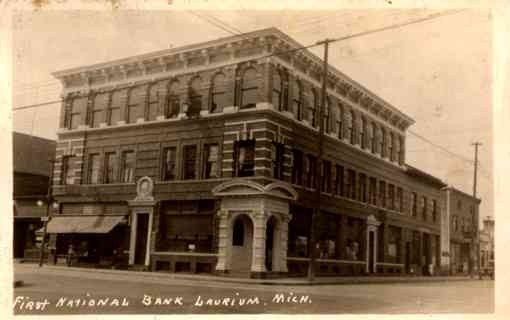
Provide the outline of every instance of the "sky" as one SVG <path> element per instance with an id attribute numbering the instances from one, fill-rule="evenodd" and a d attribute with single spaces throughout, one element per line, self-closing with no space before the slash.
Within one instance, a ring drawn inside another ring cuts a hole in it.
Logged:
<path id="1" fill-rule="evenodd" d="M 61 87 L 51 73 L 59 70 L 112 60 L 158 50 L 211 40 L 232 34 L 206 20 L 212 17 L 241 32 L 245 32 L 275 26 L 305 46 L 327 38 L 335 38 L 422 18 L 438 13 L 445 15 L 427 21 L 334 43 L 330 47 L 330 64 L 413 118 L 416 122 L 409 130 L 407 137 L 407 162 L 471 195 L 473 186 L 474 141 L 481 142 L 479 157 L 478 196 L 482 199 L 480 217 L 493 216 L 493 148 L 491 96 L 492 84 L 492 31 L 490 11 L 479 9 L 456 11 L 380 9 L 373 10 L 281 11 L 204 11 L 184 12 L 158 11 L 149 12 L 133 11 L 92 12 L 82 11 L 52 12 L 25 12 L 13 18 L 13 106 L 17 107 L 59 100 Z M 58 103 L 13 112 L 13 130 L 55 139 L 60 107 Z M 322 48 L 311 48 L 312 52 L 322 57 Z"/>

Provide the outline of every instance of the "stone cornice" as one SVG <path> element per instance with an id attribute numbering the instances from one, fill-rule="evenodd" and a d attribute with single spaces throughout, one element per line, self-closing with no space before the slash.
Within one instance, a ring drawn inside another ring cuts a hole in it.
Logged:
<path id="1" fill-rule="evenodd" d="M 228 54 L 228 58 L 221 62 L 213 64 L 220 66 L 222 62 L 229 64 L 235 63 L 240 60 L 236 55 L 244 49 L 248 50 L 257 48 L 266 53 L 282 51 L 302 47 L 302 45 L 276 28 L 268 28 L 236 36 L 228 37 L 196 44 L 144 54 L 108 62 L 54 72 L 52 75 L 62 81 L 64 88 L 75 87 L 80 88 L 93 86 L 109 85 L 113 82 L 118 83 L 122 82 L 135 81 L 135 78 L 164 77 L 174 68 L 185 68 L 185 73 L 192 65 L 194 60 L 205 59 L 205 67 L 210 67 L 212 55 Z M 414 123 L 414 120 L 335 68 L 330 65 L 330 72 L 328 76 L 328 87 L 349 99 L 368 111 L 374 113 L 396 126 L 404 130 Z M 306 48 L 293 55 L 277 55 L 278 58 L 294 66 L 298 64 L 306 68 L 305 72 L 318 81 L 320 80 L 322 69 L 322 60 Z M 247 54 L 245 59 L 254 59 L 253 54 Z"/>

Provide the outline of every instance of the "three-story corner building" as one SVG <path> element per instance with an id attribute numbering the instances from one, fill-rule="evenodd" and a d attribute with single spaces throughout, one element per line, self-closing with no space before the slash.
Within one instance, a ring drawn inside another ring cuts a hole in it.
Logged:
<path id="1" fill-rule="evenodd" d="M 471 272 L 473 268 L 477 268 L 478 233 L 479 223 L 479 207 L 481 200 L 463 192 L 451 186 L 443 188 L 443 194 L 442 198 L 445 206 L 445 213 L 443 217 L 441 246 L 442 256 L 442 269 L 444 273 L 457 274 L 467 274 Z"/>
<path id="2" fill-rule="evenodd" d="M 249 276 L 304 275 L 309 261 L 311 217 L 315 187 L 322 189 L 321 214 L 316 218 L 317 252 L 316 270 L 321 275 L 379 273 L 432 273 L 440 264 L 441 181 L 405 163 L 405 135 L 413 120 L 334 68 L 329 69 L 325 118 L 324 158 L 317 160 L 318 122 L 322 61 L 307 50 L 292 50 L 302 46 L 278 30 L 271 28 L 250 33 L 241 38 L 237 36 L 54 73 L 64 86 L 53 194 L 61 205 L 47 226 L 58 255 L 64 255 L 72 243 L 79 263 L 126 265 L 159 271 L 224 273 Z M 317 165 L 321 165 L 321 177 L 315 175 Z"/>

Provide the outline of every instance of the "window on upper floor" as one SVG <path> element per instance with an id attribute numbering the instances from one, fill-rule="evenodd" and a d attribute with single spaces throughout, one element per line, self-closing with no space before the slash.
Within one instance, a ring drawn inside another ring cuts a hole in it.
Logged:
<path id="1" fill-rule="evenodd" d="M 351 199 L 356 199 L 356 174 L 354 170 L 350 169 L 348 169 L 347 172 L 347 186 L 346 184 L 347 197 Z"/>
<path id="2" fill-rule="evenodd" d="M 77 127 L 83 123 L 83 121 L 82 116 L 85 115 L 85 112 L 87 104 L 87 97 L 77 97 L 72 100 L 71 107 L 70 111 L 68 128 L 70 129 L 74 129 L 79 128 Z"/>
<path id="3" fill-rule="evenodd" d="M 253 176 L 255 173 L 255 139 L 251 140 L 246 140 L 236 141 L 234 144 L 234 161 L 233 163 L 235 176 L 241 177 L 248 176 Z"/>
<path id="4" fill-rule="evenodd" d="M 347 130 L 348 138 L 351 144 L 355 145 L 355 116 L 354 111 L 351 111 L 347 113 L 349 116 L 347 122 Z"/>
<path id="5" fill-rule="evenodd" d="M 396 197 L 396 202 L 397 208 L 395 209 L 399 212 L 403 212 L 403 205 L 404 207 L 403 200 L 403 189 L 400 187 L 397 188 Z"/>
<path id="6" fill-rule="evenodd" d="M 452 218 L 452 227 L 454 232 L 457 232 L 458 230 L 458 219 L 456 215 L 455 214 Z"/>
<path id="7" fill-rule="evenodd" d="M 344 135 L 344 131 L 343 133 L 344 128 L 343 123 L 344 125 L 344 120 L 343 122 L 344 116 L 344 109 L 342 104 L 340 103 L 338 103 L 338 109 L 336 114 L 337 128 L 338 137 L 339 139 L 343 139 Z"/>
<path id="8" fill-rule="evenodd" d="M 367 179 L 365 174 L 361 173 L 359 175 L 359 186 L 358 195 L 359 201 L 363 202 L 367 202 Z"/>
<path id="9" fill-rule="evenodd" d="M 105 152 L 104 167 L 104 183 L 109 184 L 107 183 L 112 183 L 116 182 L 117 160 L 116 153 L 114 152 L 107 152 L 106 154 Z"/>
<path id="10" fill-rule="evenodd" d="M 321 191 L 327 193 L 331 193 L 331 162 L 323 159 L 322 163 L 321 178 Z"/>
<path id="11" fill-rule="evenodd" d="M 343 188 L 344 182 L 344 167 L 340 165 L 336 165 L 335 167 L 336 169 L 335 188 L 334 193 L 337 195 L 343 196 L 344 194 L 344 186 Z"/>
<path id="12" fill-rule="evenodd" d="M 273 69 L 272 88 L 272 103 L 274 108 L 280 111 L 284 110 L 283 109 L 283 81 L 279 70 L 275 69 L 274 71 Z"/>
<path id="13" fill-rule="evenodd" d="M 411 195 L 411 213 L 413 217 L 416 217 L 417 215 L 417 200 L 418 202 L 417 194 L 414 192 L 412 192 Z"/>
<path id="14" fill-rule="evenodd" d="M 324 132 L 326 133 L 330 133 L 331 129 L 331 125 L 330 127 L 331 121 L 330 117 L 331 115 L 331 109 L 330 111 L 331 106 L 331 102 L 329 97 L 327 97 L 325 101 L 324 113 L 323 124 Z"/>
<path id="15" fill-rule="evenodd" d="M 461 200 L 458 200 L 457 203 L 457 209 L 460 210 L 462 209 L 462 204 Z"/>
<path id="16" fill-rule="evenodd" d="M 96 184 L 100 183 L 100 154 L 91 154 L 89 155 L 88 172 L 88 180 L 89 184 Z"/>
<path id="17" fill-rule="evenodd" d="M 166 105 L 165 116 L 165 118 L 176 118 L 180 112 L 180 101 L 178 89 L 179 87 L 179 82 L 177 81 L 172 81 L 169 87 L 168 97 L 168 101 Z"/>
<path id="18" fill-rule="evenodd" d="M 293 156 L 292 177 L 292 182 L 293 184 L 302 185 L 303 167 L 303 155 L 302 151 L 295 149 L 293 151 Z"/>
<path id="19" fill-rule="evenodd" d="M 283 179 L 283 173 L 284 165 L 283 167 L 284 159 L 284 145 L 280 143 L 273 142 L 271 145 L 271 166 L 273 177 L 273 178 L 278 179 Z"/>
<path id="20" fill-rule="evenodd" d="M 146 96 L 146 91 L 147 89 L 145 85 L 139 85 L 141 86 L 134 87 L 129 90 L 128 102 L 126 119 L 127 123 L 136 123 L 139 118 L 144 118 L 144 108 Z"/>
<path id="21" fill-rule="evenodd" d="M 314 127 L 318 126 L 317 125 L 317 112 L 319 104 L 319 98 L 318 94 L 315 89 L 312 89 L 310 95 L 311 93 L 311 102 L 308 107 L 308 120 L 310 124 Z"/>
<path id="22" fill-rule="evenodd" d="M 258 100 L 258 78 L 256 70 L 253 68 L 249 68 L 244 71 L 241 82 L 241 108 L 248 108 L 255 107 Z"/>
<path id="23" fill-rule="evenodd" d="M 375 205 L 377 204 L 377 200 L 376 187 L 377 182 L 375 177 L 370 177 L 369 179 L 368 198 L 368 202 L 373 205 Z"/>
<path id="24" fill-rule="evenodd" d="M 73 172 L 71 168 L 72 161 L 72 157 L 70 156 L 64 156 L 63 158 L 62 156 L 62 161 L 61 180 L 61 184 L 66 185 L 74 184 L 73 183 Z"/>
<path id="25" fill-rule="evenodd" d="M 175 180 L 177 178 L 176 175 L 177 171 L 176 167 L 177 153 L 176 147 L 168 147 L 163 149 L 163 153 L 162 174 L 162 180 L 167 181 Z"/>
<path id="26" fill-rule="evenodd" d="M 384 181 L 380 181 L 379 184 L 379 205 L 384 208 L 387 204 L 386 199 L 386 182 Z"/>
<path id="27" fill-rule="evenodd" d="M 211 95 L 210 102 L 209 113 L 215 113 L 222 112 L 223 108 L 227 106 L 228 101 L 227 100 L 227 87 L 226 76 L 222 73 L 216 74 L 211 82 L 210 95 Z"/>
<path id="28" fill-rule="evenodd" d="M 386 130 L 382 127 L 381 126 L 380 134 L 380 138 L 379 145 L 380 143 L 379 149 L 381 157 L 386 157 L 387 155 L 386 151 L 387 141 L 387 137 Z"/>
<path id="29" fill-rule="evenodd" d="M 150 121 L 156 120 L 159 112 L 159 108 L 162 102 L 165 98 L 165 90 L 166 82 L 160 81 L 151 85 L 149 91 L 148 107 L 147 114 L 147 119 Z"/>
<path id="30" fill-rule="evenodd" d="M 315 188 L 315 184 L 316 166 L 316 159 L 315 157 L 311 155 L 307 155 L 305 159 L 305 186 L 308 188 Z"/>
<path id="31" fill-rule="evenodd" d="M 206 144 L 204 147 L 204 178 L 206 179 L 215 178 L 219 178 L 219 148 L 218 144 Z"/>
<path id="32" fill-rule="evenodd" d="M 201 77 L 197 76 L 190 82 L 188 90 L 189 103 L 187 112 L 187 116 L 193 118 L 199 116 L 202 109 L 202 101 L 203 97 L 202 92 L 202 82 Z"/>
<path id="33" fill-rule="evenodd" d="M 398 160 L 400 164 L 402 164 L 404 163 L 404 159 L 405 155 L 404 137 L 400 136 L 398 139 L 399 141 L 399 145 Z"/>
<path id="34" fill-rule="evenodd" d="M 189 180 L 196 179 L 197 175 L 196 171 L 197 163 L 197 145 L 188 145 L 183 147 L 182 179 L 185 180 Z"/>
<path id="35" fill-rule="evenodd" d="M 303 98 L 302 85 L 300 81 L 296 80 L 293 83 L 292 93 L 293 99 L 293 111 L 295 116 L 297 120 L 302 120 L 303 118 Z"/>
<path id="36" fill-rule="evenodd" d="M 395 210 L 396 206 L 395 199 L 396 201 L 395 192 L 395 186 L 392 184 L 388 184 L 388 199 L 389 203 L 388 204 L 388 208 L 391 210 Z"/>
<path id="37" fill-rule="evenodd" d="M 124 90 L 119 90 L 115 91 L 112 93 L 111 102 L 109 110 L 108 119 L 107 121 L 109 125 L 114 125 L 118 124 L 116 123 L 121 120 L 120 115 L 121 106 L 125 105 L 127 97 L 127 89 L 122 89 Z"/>
<path id="38" fill-rule="evenodd" d="M 362 149 L 365 149 L 366 147 L 366 133 L 367 123 L 365 118 L 363 116 L 361 119 L 361 124 L 359 130 L 359 143 Z"/>
<path id="39" fill-rule="evenodd" d="M 433 199 L 432 202 L 432 218 L 433 222 L 436 222 L 437 220 L 437 212 L 438 214 L 437 209 L 438 211 L 437 204 L 437 200 Z"/>
<path id="40" fill-rule="evenodd" d="M 91 117 L 90 121 L 91 127 L 99 127 L 101 123 L 106 122 L 105 116 L 105 112 L 107 108 L 109 100 L 109 94 L 107 93 L 99 93 L 94 96 L 93 104 L 91 113 Z"/>
<path id="41" fill-rule="evenodd" d="M 135 160 L 135 153 L 132 151 L 124 151 L 123 153 L 122 151 L 121 162 L 121 172 L 120 176 L 121 178 L 121 182 L 125 183 L 129 183 L 134 182 Z"/>
<path id="42" fill-rule="evenodd" d="M 389 132 L 388 137 L 388 153 L 390 160 L 391 161 L 395 161 L 394 146 L 395 140 L 395 136 L 393 132 Z"/>

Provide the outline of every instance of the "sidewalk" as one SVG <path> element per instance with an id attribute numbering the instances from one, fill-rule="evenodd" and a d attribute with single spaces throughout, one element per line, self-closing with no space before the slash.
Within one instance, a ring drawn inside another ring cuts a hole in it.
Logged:
<path id="1" fill-rule="evenodd" d="M 84 268 L 63 266 L 45 265 L 41 268 L 36 264 L 15 264 L 14 270 L 24 269 L 25 272 L 40 272 L 51 271 L 63 274 L 67 273 L 72 274 L 100 274 L 112 276 L 135 276 L 139 278 L 170 280 L 186 280 L 200 282 L 213 282 L 239 284 L 276 285 L 290 285 L 290 286 L 303 285 L 362 284 L 405 283 L 416 283 L 473 280 L 468 276 L 372 276 L 316 277 L 313 282 L 309 282 L 307 278 L 291 278 L 263 279 L 237 278 L 225 276 L 171 273 L 135 271 L 107 269 Z"/>

